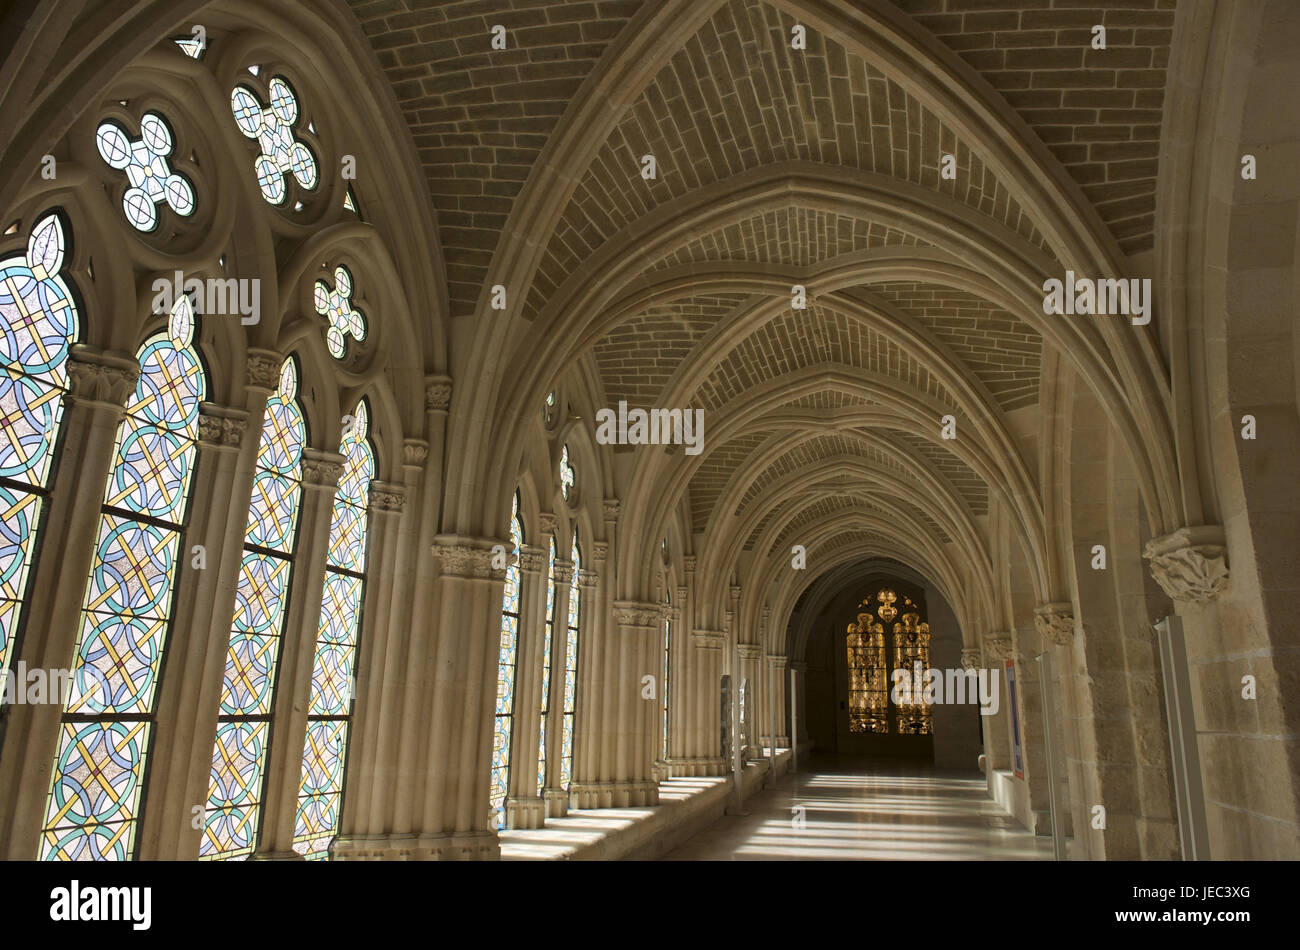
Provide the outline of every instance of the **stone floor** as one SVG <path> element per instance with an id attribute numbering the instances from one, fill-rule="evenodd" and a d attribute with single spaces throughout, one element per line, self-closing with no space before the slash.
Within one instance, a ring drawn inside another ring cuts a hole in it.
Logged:
<path id="1" fill-rule="evenodd" d="M 663 860 L 1052 860 L 1051 838 L 1033 836 L 988 797 L 983 776 L 976 773 L 956 773 L 894 759 L 815 758 L 796 773 L 783 775 L 772 786 L 744 802 L 748 816 L 727 816 L 666 856 Z"/>

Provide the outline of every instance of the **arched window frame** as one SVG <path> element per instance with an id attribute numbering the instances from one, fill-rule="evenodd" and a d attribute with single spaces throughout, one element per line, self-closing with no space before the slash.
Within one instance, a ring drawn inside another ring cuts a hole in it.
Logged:
<path id="1" fill-rule="evenodd" d="M 539 731 L 537 789 L 540 797 L 546 786 L 547 774 L 547 733 L 549 713 L 549 699 L 554 630 L 556 595 L 556 568 L 557 552 L 554 535 L 549 540 L 546 614 L 542 666 Z"/>
<path id="2" fill-rule="evenodd" d="M 572 570 L 570 582 L 565 645 L 561 745 L 561 787 L 567 791 L 571 782 L 573 770 L 573 757 L 576 721 L 577 676 L 581 605 L 581 593 L 580 578 L 582 559 L 578 528 L 574 527 L 571 550 Z"/>

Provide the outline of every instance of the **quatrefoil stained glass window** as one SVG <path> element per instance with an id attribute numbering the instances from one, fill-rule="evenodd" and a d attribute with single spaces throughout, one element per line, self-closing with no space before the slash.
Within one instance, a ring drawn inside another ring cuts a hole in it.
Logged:
<path id="1" fill-rule="evenodd" d="M 205 374 L 193 344 L 195 320 L 188 296 L 178 298 L 166 328 L 150 337 L 137 354 L 141 372 L 119 428 L 83 609 L 41 845 L 44 860 L 124 860 L 132 857 L 160 674 L 170 627 L 180 541 L 196 451 L 200 403 L 206 396 Z"/>
<path id="2" fill-rule="evenodd" d="M 97 129 L 96 144 L 102 159 L 111 167 L 125 172 L 129 185 L 123 196 L 123 209 L 127 219 L 133 227 L 142 232 L 152 232 L 158 225 L 158 204 L 165 204 L 181 217 L 191 216 L 195 207 L 195 198 L 192 186 L 187 178 L 171 168 L 168 159 L 174 149 L 174 137 L 166 119 L 157 112 L 146 112 L 140 120 L 140 139 L 133 141 L 122 126 L 112 121 L 104 121 Z"/>
<path id="3" fill-rule="evenodd" d="M 334 270 L 334 286 L 332 290 L 324 280 L 318 280 L 314 286 L 314 305 L 317 313 L 325 317 L 327 322 L 326 335 L 326 345 L 332 356 L 338 360 L 345 356 L 348 336 L 360 343 L 365 339 L 367 327 L 364 315 L 352 302 L 354 287 L 352 276 L 347 267 L 339 266 Z"/>
<path id="4" fill-rule="evenodd" d="M 264 106 L 255 91 L 244 85 L 236 85 L 231 94 L 231 107 L 236 124 L 243 135 L 258 142 L 260 153 L 254 161 L 254 169 L 259 188 L 265 200 L 274 205 L 283 204 L 288 193 L 287 177 L 292 176 L 304 189 L 314 189 L 318 181 L 317 160 L 308 146 L 295 138 L 294 127 L 300 112 L 298 99 L 286 80 L 277 76 L 268 82 L 269 105 Z"/>

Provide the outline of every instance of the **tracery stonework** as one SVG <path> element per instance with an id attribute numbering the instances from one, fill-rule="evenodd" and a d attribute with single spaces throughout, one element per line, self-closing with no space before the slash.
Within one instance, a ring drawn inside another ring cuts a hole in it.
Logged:
<path id="1" fill-rule="evenodd" d="M 1221 527 L 1216 526 L 1200 526 L 1180 529 L 1172 534 L 1148 541 L 1142 555 L 1149 560 L 1152 575 L 1164 592 L 1173 600 L 1205 605 L 1225 590 L 1229 581 L 1229 572 L 1226 562 L 1226 548 Z"/>
<path id="2" fill-rule="evenodd" d="M 1052 643 L 1059 646 L 1067 645 L 1072 639 L 1074 632 L 1074 617 L 1072 604 L 1064 602 L 1040 605 L 1035 609 L 1034 618 L 1035 626 L 1040 636 Z"/>

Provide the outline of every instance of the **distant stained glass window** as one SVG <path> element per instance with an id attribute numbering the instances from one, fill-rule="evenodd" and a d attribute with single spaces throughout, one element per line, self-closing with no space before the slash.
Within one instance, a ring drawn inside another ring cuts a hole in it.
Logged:
<path id="1" fill-rule="evenodd" d="M 579 581 L 582 561 L 576 527 L 571 550 L 572 572 L 570 584 L 564 660 L 563 709 L 561 744 L 561 787 L 567 790 L 572 779 L 574 743 L 581 590 Z"/>
<path id="2" fill-rule="evenodd" d="M 541 689 L 540 734 L 538 757 L 538 793 L 541 794 L 546 785 L 547 773 L 547 759 L 546 746 L 552 653 L 554 630 L 556 591 L 556 548 L 553 536 L 549 544 L 547 586 L 546 616 Z"/>
<path id="3" fill-rule="evenodd" d="M 576 483 L 576 473 L 570 461 L 570 455 L 568 445 L 564 444 L 560 462 L 560 475 L 563 497 L 567 500 L 571 500 Z"/>

